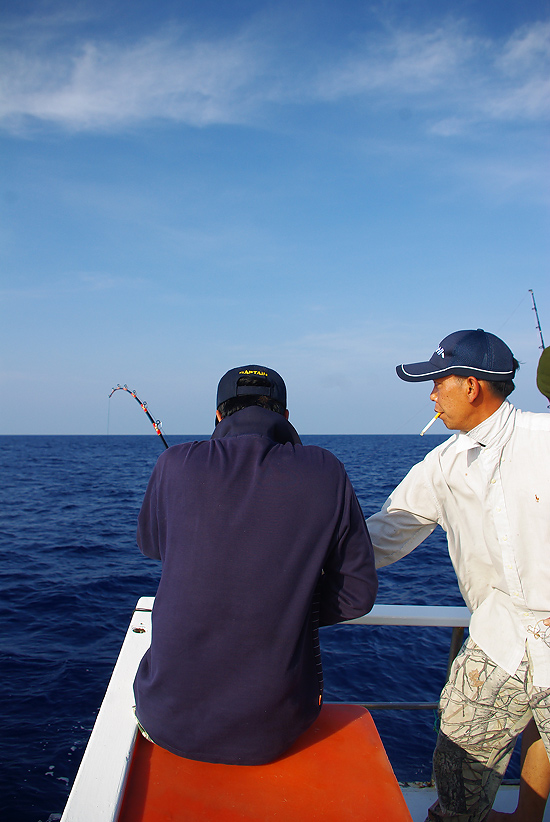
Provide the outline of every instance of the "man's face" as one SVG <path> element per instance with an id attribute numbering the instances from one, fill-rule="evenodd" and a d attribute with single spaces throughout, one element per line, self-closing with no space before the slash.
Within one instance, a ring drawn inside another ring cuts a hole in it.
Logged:
<path id="1" fill-rule="evenodd" d="M 449 430 L 471 430 L 471 423 L 472 406 L 468 399 L 468 382 L 453 375 L 450 375 L 434 380 L 434 387 L 430 395 L 430 399 L 435 402 L 435 413 L 441 412 L 440 418 Z"/>

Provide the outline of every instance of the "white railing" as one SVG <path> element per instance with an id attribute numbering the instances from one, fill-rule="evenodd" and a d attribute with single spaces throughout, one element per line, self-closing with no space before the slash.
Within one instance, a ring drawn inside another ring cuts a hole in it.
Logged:
<path id="1" fill-rule="evenodd" d="M 118 817 L 133 750 L 137 729 L 134 713 L 133 681 L 140 661 L 150 644 L 151 632 L 151 613 L 154 597 L 144 597 L 138 601 L 116 664 L 62 817 L 60 822 L 114 822 Z"/>
<path id="2" fill-rule="evenodd" d="M 465 607 L 395 605 L 375 604 L 372 610 L 367 614 L 354 620 L 350 620 L 347 624 L 390 625 L 427 626 L 462 628 L 469 626 L 470 611 Z"/>
<path id="3" fill-rule="evenodd" d="M 465 606 L 428 606 L 388 605 L 378 604 L 367 614 L 343 624 L 432 627 L 453 627 L 448 660 L 447 673 L 463 642 L 464 630 L 469 624 L 471 613 Z M 438 702 L 360 702 L 355 704 L 361 704 L 369 710 L 422 710 L 429 709 L 436 710 Z"/>

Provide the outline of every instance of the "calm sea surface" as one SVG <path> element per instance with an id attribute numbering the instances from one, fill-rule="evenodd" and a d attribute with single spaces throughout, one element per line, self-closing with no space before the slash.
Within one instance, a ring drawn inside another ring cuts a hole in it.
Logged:
<path id="1" fill-rule="evenodd" d="M 162 447 L 159 437 L 152 436 L 0 436 L 0 533 L 1 537 L 0 598 L 2 629 L 0 644 L 1 729 L 0 818 L 8 822 L 55 822 L 62 812 L 137 599 L 155 593 L 161 565 L 142 556 L 135 545 L 136 518 L 149 476 Z M 444 682 L 451 629 L 335 626 L 321 630 L 327 700 L 376 701 L 435 701 Z M 445 438 L 438 436 L 305 436 L 302 441 L 330 449 L 346 466 L 366 516 L 375 512 L 413 464 Z M 380 572 L 379 603 L 463 605 L 447 554 L 444 533 L 439 529 L 407 558 Z M 375 711 L 373 716 L 399 779 L 429 779 L 435 735 L 432 711 Z M 167 437 L 170 444 L 203 437 Z"/>

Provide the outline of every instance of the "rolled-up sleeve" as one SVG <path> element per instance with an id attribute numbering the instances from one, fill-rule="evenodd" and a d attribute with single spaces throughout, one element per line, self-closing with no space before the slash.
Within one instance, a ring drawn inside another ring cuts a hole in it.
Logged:
<path id="1" fill-rule="evenodd" d="M 440 521 L 440 513 L 436 499 L 424 477 L 425 466 L 423 462 L 415 465 L 403 480 L 390 495 L 380 511 L 367 519 L 367 525 L 374 549 L 376 567 L 380 568 L 393 563 L 408 554 L 429 536 Z"/>

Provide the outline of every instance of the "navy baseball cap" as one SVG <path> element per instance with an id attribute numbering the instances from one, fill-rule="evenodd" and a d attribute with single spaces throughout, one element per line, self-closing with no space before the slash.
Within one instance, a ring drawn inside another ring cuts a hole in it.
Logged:
<path id="1" fill-rule="evenodd" d="M 513 379 L 516 370 L 513 354 L 506 344 L 498 337 L 481 329 L 456 331 L 443 339 L 429 361 L 396 366 L 396 372 L 401 379 L 412 382 L 432 380 L 453 374 L 459 376 L 470 376 L 489 381 L 505 381 Z"/>
<path id="2" fill-rule="evenodd" d="M 242 395 L 248 395 L 265 396 L 278 401 L 286 408 L 286 386 L 280 375 L 272 369 L 257 365 L 248 365 L 229 370 L 221 379 L 218 385 L 216 407 L 218 408 L 223 401 Z M 238 385 L 238 380 L 243 377 L 260 377 L 267 381 L 267 384 L 254 386 Z"/>

